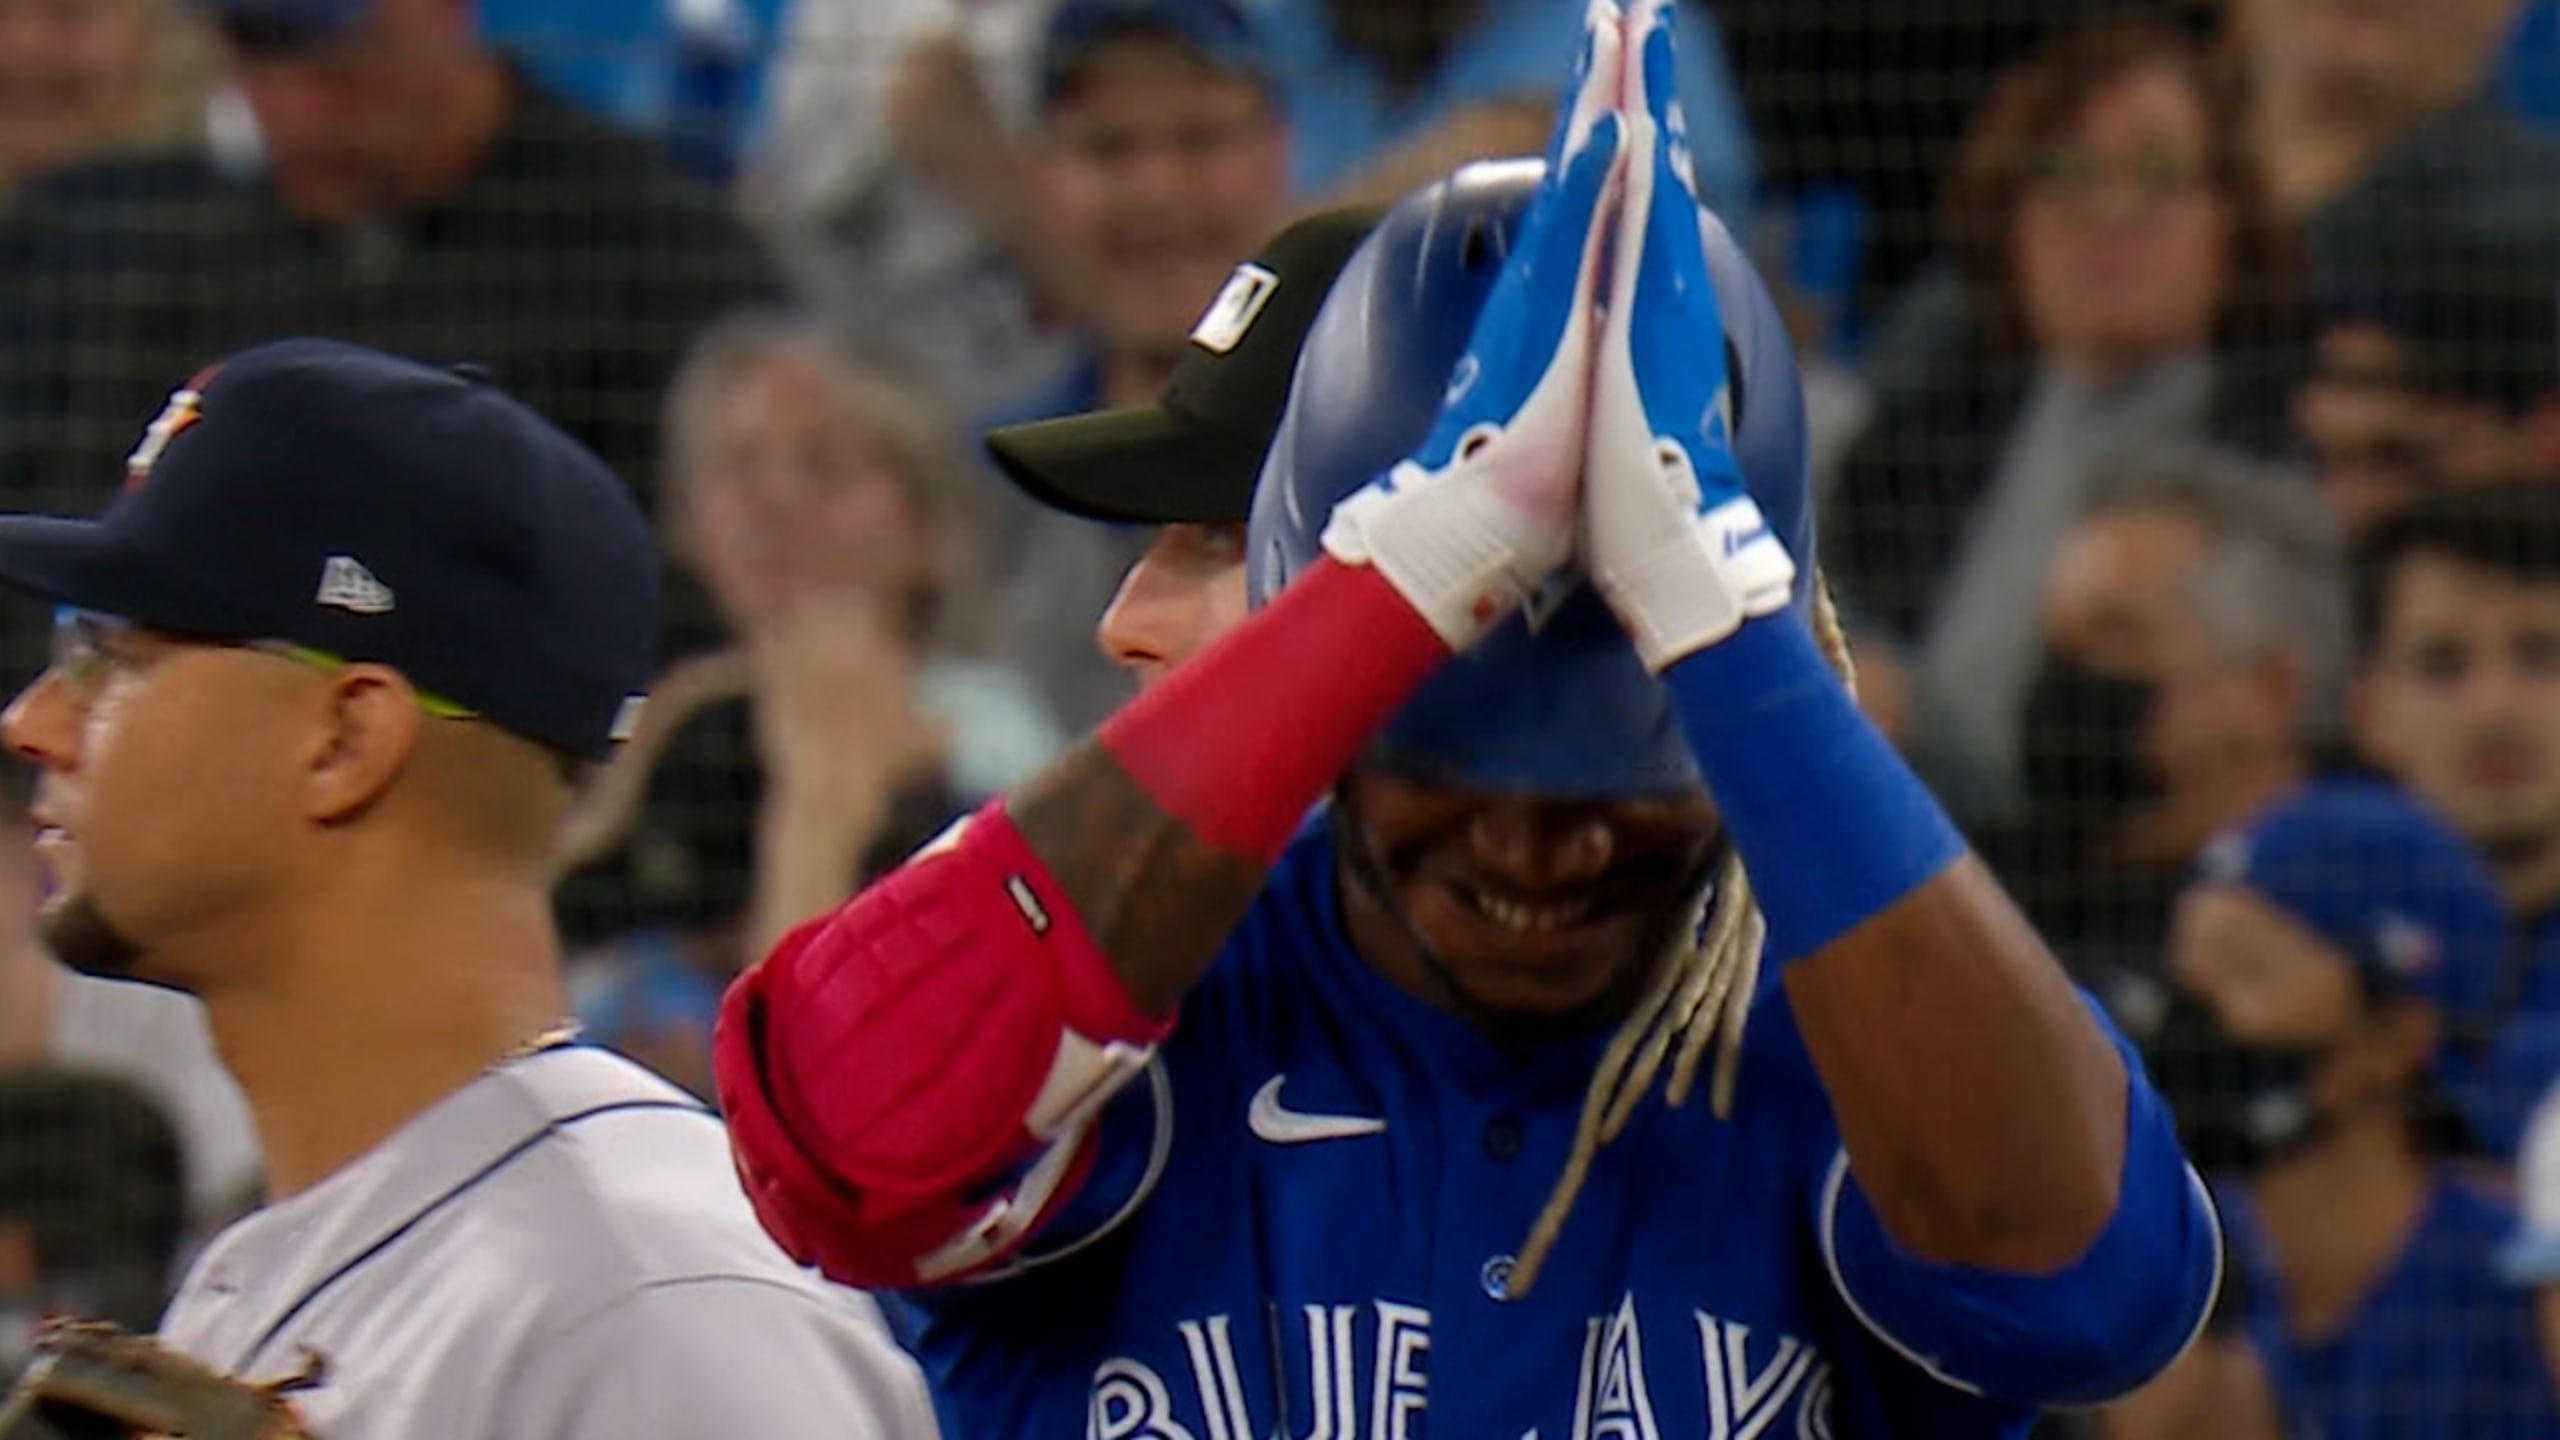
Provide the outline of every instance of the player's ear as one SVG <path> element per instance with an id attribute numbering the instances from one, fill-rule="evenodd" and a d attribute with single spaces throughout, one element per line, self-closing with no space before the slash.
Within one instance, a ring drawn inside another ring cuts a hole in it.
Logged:
<path id="1" fill-rule="evenodd" d="M 426 719 L 414 690 L 400 674 L 381 666 L 355 664 L 329 676 L 314 742 L 304 764 L 303 810 L 316 823 L 329 824 L 349 819 L 379 799 L 407 764 Z"/>

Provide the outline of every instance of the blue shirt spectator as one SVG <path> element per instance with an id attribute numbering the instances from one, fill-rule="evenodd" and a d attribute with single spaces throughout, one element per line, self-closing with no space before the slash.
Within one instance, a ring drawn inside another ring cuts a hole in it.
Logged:
<path id="1" fill-rule="evenodd" d="M 1552 103 L 1559 57 L 1573 54 L 1584 9 L 1572 0 L 1482 0 L 1448 38 L 1436 60 L 1409 87 L 1396 86 L 1378 60 L 1347 42 L 1333 17 L 1334 0 L 1260 0 L 1258 12 L 1282 78 L 1284 107 L 1297 127 L 1293 180 L 1300 196 L 1311 199 L 1337 192 L 1384 152 L 1471 104 L 1524 99 Z M 1728 69 L 1718 28 L 1701 6 L 1681 5 L 1677 40 L 1682 93 L 1697 180 L 1708 202 L 1739 235 L 1745 228 L 1756 184 L 1754 153 L 1738 93 Z"/>

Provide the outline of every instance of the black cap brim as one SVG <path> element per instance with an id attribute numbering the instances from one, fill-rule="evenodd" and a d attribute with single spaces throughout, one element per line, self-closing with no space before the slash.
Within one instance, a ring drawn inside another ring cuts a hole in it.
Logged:
<path id="1" fill-rule="evenodd" d="M 1139 524 L 1242 524 L 1248 519 L 1262 461 L 1262 447 L 1186 420 L 1159 404 L 1000 427 L 987 433 L 985 447 L 1010 479 L 1043 505 L 1088 519 Z"/>
<path id="2" fill-rule="evenodd" d="M 0 515 L 0 584 L 55 606 L 97 611 L 153 626 L 197 635 L 251 638 L 260 627 L 223 607 L 177 593 L 101 522 L 64 516 Z"/>

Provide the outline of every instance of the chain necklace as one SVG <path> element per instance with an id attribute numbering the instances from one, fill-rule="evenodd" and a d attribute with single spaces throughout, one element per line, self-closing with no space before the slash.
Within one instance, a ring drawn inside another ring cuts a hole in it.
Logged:
<path id="1" fill-rule="evenodd" d="M 486 1069 L 493 1073 L 548 1050 L 572 1044 L 583 1035 L 583 1025 L 576 1020 L 564 1018 L 520 1043 L 492 1062 Z"/>

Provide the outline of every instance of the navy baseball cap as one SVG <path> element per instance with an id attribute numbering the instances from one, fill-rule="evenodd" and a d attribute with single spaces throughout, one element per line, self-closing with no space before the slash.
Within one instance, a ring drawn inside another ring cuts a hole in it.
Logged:
<path id="1" fill-rule="evenodd" d="M 570 755 L 601 759 L 628 729 L 655 664 L 660 582 L 651 529 L 627 487 L 598 457 L 470 367 L 439 368 L 339 342 L 298 338 L 243 350 L 202 372 L 171 396 L 129 457 L 123 487 L 97 520 L 0 515 L 0 581 L 62 605 L 116 616 L 185 637 L 278 642 L 397 669 L 415 685 L 521 736 Z"/>
<path id="2" fill-rule="evenodd" d="M 1081 80 L 1087 63 L 1109 43 L 1147 35 L 1169 39 L 1217 70 L 1241 74 L 1272 88 L 1276 78 L 1266 44 L 1249 14 L 1233 0 L 1062 0 L 1052 12 L 1039 57 L 1038 98 L 1044 108 L 1057 102 Z M 281 3 L 368 3 L 364 0 L 277 0 Z"/>
<path id="3" fill-rule="evenodd" d="M 2368 781 L 2324 781 L 2294 792 L 2208 844 L 2199 855 L 2197 880 L 2248 889 L 2297 920 L 2347 956 L 2374 992 L 2431 1000 L 2455 1017 L 2473 1015 L 2486 1004 L 2508 955 L 2509 931 L 2500 894 L 2484 861 L 2457 832 L 2395 787 Z"/>
<path id="4" fill-rule="evenodd" d="M 986 449 L 1009 478 L 1045 506 L 1087 518 L 1126 523 L 1244 524 L 1264 459 L 1285 411 L 1301 349 L 1332 286 L 1383 212 L 1375 207 L 1349 206 L 1318 212 L 1281 231 L 1254 259 L 1239 266 L 1196 325 L 1159 403 L 998 427 L 985 436 Z"/>

